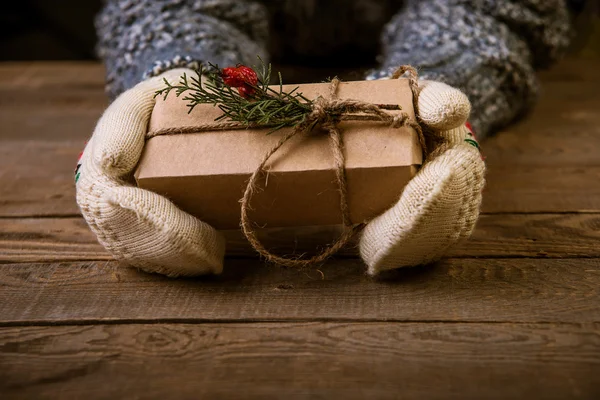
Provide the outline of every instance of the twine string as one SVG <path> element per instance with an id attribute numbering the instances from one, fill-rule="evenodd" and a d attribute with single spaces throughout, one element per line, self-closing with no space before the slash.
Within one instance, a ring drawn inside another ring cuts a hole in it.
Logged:
<path id="1" fill-rule="evenodd" d="M 312 110 L 301 124 L 297 125 L 266 152 L 261 161 L 250 177 L 241 200 L 241 217 L 240 226 L 247 240 L 256 251 L 267 260 L 285 266 L 300 269 L 320 264 L 339 251 L 365 226 L 366 222 L 353 224 L 350 217 L 343 141 L 338 125 L 342 121 L 377 121 L 394 128 L 406 126 L 414 128 L 425 156 L 427 154 L 425 139 L 421 127 L 418 123 L 409 120 L 409 116 L 404 112 L 393 114 L 386 112 L 381 106 L 357 100 L 336 98 L 340 81 L 335 77 L 331 82 L 328 98 L 320 97 L 314 101 Z M 322 129 L 328 133 L 333 159 L 337 184 L 340 197 L 340 208 L 344 230 L 336 241 L 311 258 L 285 257 L 274 254 L 267 249 L 258 238 L 257 231 L 249 216 L 250 204 L 257 187 L 259 178 L 267 172 L 266 165 L 270 158 L 293 137 L 309 132 L 316 125 L 320 125 Z M 202 125 L 163 129 L 147 133 L 146 139 L 157 136 L 194 133 L 208 131 L 265 128 L 264 124 L 259 126 L 233 122 L 216 122 Z M 391 79 L 398 79 L 407 73 L 415 109 L 418 93 L 418 73 L 412 66 L 401 66 L 392 74 Z"/>

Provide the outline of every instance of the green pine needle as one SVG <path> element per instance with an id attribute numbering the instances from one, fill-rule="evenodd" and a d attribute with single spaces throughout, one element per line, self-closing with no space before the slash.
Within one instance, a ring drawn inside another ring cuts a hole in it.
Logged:
<path id="1" fill-rule="evenodd" d="M 258 77 L 258 84 L 248 86 L 254 89 L 254 94 L 247 98 L 242 97 L 237 90 L 225 84 L 221 75 L 221 70 L 217 65 L 209 64 L 208 68 L 202 67 L 195 71 L 196 76 L 189 77 L 184 73 L 177 84 L 171 84 L 166 78 L 164 79 L 165 87 L 155 92 L 155 97 L 162 96 L 165 101 L 170 93 L 174 91 L 177 97 L 184 96 L 182 100 L 187 101 L 188 113 L 192 112 L 195 107 L 200 104 L 211 104 L 219 108 L 224 114 L 215 120 L 218 121 L 226 119 L 250 126 L 273 127 L 271 133 L 284 127 L 290 127 L 303 123 L 306 117 L 312 111 L 312 102 L 297 91 L 298 87 L 287 93 L 283 91 L 283 78 L 278 72 L 279 84 L 279 90 L 274 90 L 269 87 L 272 72 L 271 65 L 267 65 L 259 58 L 261 66 L 255 69 Z"/>

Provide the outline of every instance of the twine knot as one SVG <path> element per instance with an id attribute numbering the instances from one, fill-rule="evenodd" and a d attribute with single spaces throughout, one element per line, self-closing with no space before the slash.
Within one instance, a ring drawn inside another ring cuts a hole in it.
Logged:
<path id="1" fill-rule="evenodd" d="M 399 128 L 403 126 L 408 118 L 408 114 L 402 113 L 393 116 L 390 125 L 390 127 L 395 128 Z"/>
<path id="2" fill-rule="evenodd" d="M 312 107 L 312 111 L 309 113 L 304 122 L 304 130 L 307 127 L 312 127 L 319 124 L 325 131 L 330 131 L 339 121 L 340 111 L 339 102 L 332 98 L 328 99 L 320 96 L 315 100 L 313 102 Z M 331 87 L 337 88 L 340 82 L 338 78 L 334 78 L 332 81 Z"/>
<path id="3" fill-rule="evenodd" d="M 328 111 L 331 109 L 330 104 L 327 100 L 320 96 L 313 102 L 312 111 L 308 116 L 306 120 L 310 122 L 314 122 L 323 123 L 330 119 L 330 115 Z"/>

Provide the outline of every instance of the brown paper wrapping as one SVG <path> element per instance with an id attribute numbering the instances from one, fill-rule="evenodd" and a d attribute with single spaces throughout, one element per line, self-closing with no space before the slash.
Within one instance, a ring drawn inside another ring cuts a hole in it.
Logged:
<path id="1" fill-rule="evenodd" d="M 234 229 L 240 225 L 240 203 L 247 181 L 265 154 L 291 127 L 268 135 L 269 129 L 220 131 L 154 137 L 148 141 L 135 174 L 138 186 L 166 196 L 182 209 L 221 230 Z M 317 130 L 309 134 L 294 137 L 272 157 L 269 163 L 270 171 L 260 191 L 254 195 L 250 216 L 261 228 L 272 228 L 335 225 L 341 223 L 340 199 L 336 181 L 329 139 L 322 131 Z M 345 121 L 339 124 L 344 142 L 348 188 L 348 201 L 352 222 L 357 223 L 370 219 L 382 213 L 398 200 L 403 188 L 414 175 L 422 161 L 422 153 L 416 133 L 410 127 L 392 128 L 376 122 Z M 397 104 L 415 121 L 411 92 L 406 79 L 393 80 L 349 82 L 341 83 L 337 93 L 339 98 L 350 98 L 378 104 Z M 149 123 L 149 131 L 172 127 L 189 126 L 213 122 L 220 113 L 219 109 L 208 105 L 197 106 L 189 115 L 184 101 L 172 95 L 166 101 L 158 98 Z M 329 83 L 299 85 L 300 90 L 309 99 L 328 95 Z M 290 90 L 297 86 L 287 86 L 283 90 Z"/>

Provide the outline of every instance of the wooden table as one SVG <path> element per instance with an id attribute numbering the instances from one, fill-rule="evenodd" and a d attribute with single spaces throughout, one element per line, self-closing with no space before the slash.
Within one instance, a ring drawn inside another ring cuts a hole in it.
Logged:
<path id="1" fill-rule="evenodd" d="M 339 259 L 324 266 L 323 274 L 293 272 L 246 259 L 228 260 L 223 276 L 198 279 L 174 280 L 118 266 L 98 244 L 81 217 L 74 200 L 73 168 L 78 154 L 106 104 L 102 69 L 98 64 L 63 63 L 0 64 L 0 398 L 117 398 L 346 398 L 554 398 L 600 398 L 600 62 L 571 59 L 543 75 L 542 98 L 531 117 L 483 144 L 489 167 L 482 217 L 472 239 L 436 265 L 402 270 L 376 281 L 366 276 L 358 259 Z"/>

